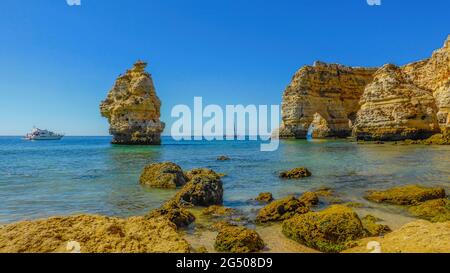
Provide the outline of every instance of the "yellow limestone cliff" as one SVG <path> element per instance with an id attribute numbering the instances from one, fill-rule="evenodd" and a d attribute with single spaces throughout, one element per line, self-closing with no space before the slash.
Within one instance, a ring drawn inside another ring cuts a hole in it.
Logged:
<path id="1" fill-rule="evenodd" d="M 282 124 L 280 130 L 280 136 L 286 138 L 306 138 L 308 134 L 314 137 L 348 137 L 352 135 L 359 139 L 368 140 L 389 140 L 424 139 L 446 130 L 450 127 L 450 35 L 443 47 L 433 53 L 431 58 L 400 67 L 390 64 L 377 68 L 348 67 L 336 64 L 326 64 L 318 62 L 313 66 L 305 66 L 296 73 L 283 95 L 282 112 Z"/>

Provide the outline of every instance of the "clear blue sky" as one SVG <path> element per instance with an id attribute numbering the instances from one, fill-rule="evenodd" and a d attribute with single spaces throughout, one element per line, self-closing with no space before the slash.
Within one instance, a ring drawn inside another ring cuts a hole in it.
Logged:
<path id="1" fill-rule="evenodd" d="M 1 0 L 0 12 L 0 135 L 23 135 L 34 125 L 65 132 L 72 135 L 107 135 L 108 122 L 100 116 L 98 106 L 113 84 L 116 77 L 139 59 L 147 60 L 159 95 L 163 103 L 162 118 L 169 126 L 173 120 L 170 116 L 172 106 L 179 103 L 192 104 L 193 96 L 203 96 L 205 103 L 228 104 L 279 104 L 284 89 L 297 69 L 316 60 L 363 66 L 378 66 L 389 62 L 401 64 L 428 57 L 434 49 L 441 47 L 450 30 L 450 0 L 383 0 L 380 7 L 367 6 L 366 0 L 286 0 L 274 1 L 252 0 L 82 0 L 80 7 L 68 6 L 65 0 Z"/>

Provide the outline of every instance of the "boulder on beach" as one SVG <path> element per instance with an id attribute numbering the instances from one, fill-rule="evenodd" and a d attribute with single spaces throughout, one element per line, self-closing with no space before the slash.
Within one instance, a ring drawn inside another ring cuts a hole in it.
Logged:
<path id="1" fill-rule="evenodd" d="M 215 241 L 215 249 L 220 252 L 239 253 L 246 253 L 257 252 L 261 250 L 265 247 L 265 243 L 261 238 L 258 233 L 245 227 L 240 226 L 224 225 L 219 231 Z"/>
<path id="2" fill-rule="evenodd" d="M 312 175 L 310 171 L 306 168 L 300 167 L 299 168 L 295 168 L 291 170 L 281 172 L 279 175 L 280 178 L 287 179 L 299 179 L 309 177 Z"/>
<path id="3" fill-rule="evenodd" d="M 416 206 L 409 207 L 409 212 L 415 216 L 428 220 L 432 222 L 441 222 L 450 221 L 450 200 L 446 199 L 436 199 L 434 200 L 430 200 Z"/>
<path id="4" fill-rule="evenodd" d="M 195 221 L 195 216 L 190 212 L 175 202 L 169 201 L 159 208 L 151 211 L 146 215 L 146 219 L 151 219 L 161 217 L 165 218 L 176 225 L 178 227 L 184 227 L 188 226 Z"/>
<path id="5" fill-rule="evenodd" d="M 170 162 L 163 162 L 161 163 L 154 163 L 149 165 L 145 167 L 140 177 L 140 184 L 146 185 L 157 188 L 174 188 L 185 185 L 187 179 L 185 176 L 181 167 L 174 163 Z"/>
<path id="6" fill-rule="evenodd" d="M 357 214 L 351 209 L 347 207 L 338 205 L 334 205 L 320 212 L 310 212 L 305 214 L 297 215 L 283 222 L 282 228 L 283 234 L 289 238 L 309 247 L 325 252 L 339 252 L 345 249 L 350 245 L 352 241 L 362 238 L 364 235 L 364 228 Z"/>
<path id="7" fill-rule="evenodd" d="M 369 237 L 379 236 L 383 236 L 388 233 L 392 231 L 387 225 L 380 224 L 377 222 L 383 221 L 371 215 L 367 215 L 361 219 L 364 229 L 366 234 L 365 235 Z"/>
<path id="8" fill-rule="evenodd" d="M 395 187 L 387 190 L 381 191 L 369 191 L 365 196 L 367 200 L 378 203 L 385 203 L 399 205 L 416 205 L 422 202 L 435 199 L 445 198 L 446 196 L 445 189 L 436 187 L 435 188 L 416 185 L 409 185 L 407 186 Z"/>
<path id="9" fill-rule="evenodd" d="M 302 202 L 307 206 L 312 207 L 310 206 L 315 206 L 319 204 L 319 198 L 317 194 L 313 192 L 306 192 L 298 199 Z"/>
<path id="10" fill-rule="evenodd" d="M 343 252 L 350 253 L 368 253 L 374 250 L 368 248 L 369 242 L 375 242 L 379 244 L 382 253 L 444 253 L 448 254 L 450 249 L 450 221 L 439 223 L 433 223 L 423 220 L 413 222 L 409 223 L 397 230 L 385 235 L 384 237 L 371 238 L 367 238 L 359 240 L 354 248 L 349 249 Z"/>
<path id="11" fill-rule="evenodd" d="M 254 200 L 255 200 L 262 203 L 269 203 L 273 201 L 274 199 L 272 193 L 268 192 L 262 192 L 264 193 L 260 193 Z"/>
<path id="12" fill-rule="evenodd" d="M 161 217 L 149 219 L 142 217 L 133 217 L 126 219 L 93 215 L 77 215 L 79 216 L 57 217 L 34 221 L 25 221 L 4 226 L 0 230 L 0 253 L 63 253 L 72 251 L 68 247 L 68 242 L 74 241 L 79 243 L 81 253 L 189 253 L 190 245 L 177 232 L 177 227 L 166 219 Z"/>
<path id="13" fill-rule="evenodd" d="M 309 209 L 305 204 L 298 199 L 292 196 L 277 200 L 276 200 L 266 206 L 259 211 L 255 220 L 260 223 L 264 223 L 282 221 L 290 218 L 294 216 L 294 215 L 308 213 Z"/>
<path id="14" fill-rule="evenodd" d="M 182 187 L 172 200 L 184 206 L 200 206 L 207 207 L 213 205 L 221 205 L 223 202 L 223 185 L 219 175 L 214 172 L 214 171 L 209 170 L 213 173 L 203 174 L 203 173 L 191 176 L 190 180 Z"/>

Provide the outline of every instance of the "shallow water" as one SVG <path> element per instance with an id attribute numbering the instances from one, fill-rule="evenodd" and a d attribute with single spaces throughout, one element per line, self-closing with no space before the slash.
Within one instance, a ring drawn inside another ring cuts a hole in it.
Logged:
<path id="1" fill-rule="evenodd" d="M 79 213 L 91 213 L 118 216 L 140 215 L 159 205 L 174 194 L 174 190 L 158 190 L 139 185 L 138 180 L 141 171 L 146 164 L 161 161 L 174 161 L 186 169 L 197 167 L 207 167 L 228 175 L 223 179 L 225 190 L 225 205 L 253 213 L 257 208 L 247 201 L 263 191 L 270 191 L 277 198 L 292 194 L 299 194 L 318 187 L 327 186 L 334 188 L 342 200 L 362 202 L 370 207 L 357 210 L 362 214 L 369 213 L 379 215 L 395 227 L 410 220 L 402 208 L 369 204 L 361 197 L 365 191 L 412 183 L 443 186 L 450 190 L 450 146 L 417 146 L 385 144 L 380 145 L 370 144 L 362 145 L 345 140 L 326 141 L 287 140 L 281 142 L 279 150 L 275 152 L 260 152 L 259 142 L 250 141 L 196 142 L 192 141 L 176 142 L 170 138 L 164 138 L 162 146 L 147 147 L 139 146 L 112 146 L 109 137 L 67 137 L 57 142 L 29 142 L 16 137 L 0 137 L 0 224 L 21 220 Z M 277 172 L 298 166 L 308 167 L 313 173 L 312 177 L 297 181 L 284 181 L 277 178 Z M 228 155 L 233 160 L 222 162 L 216 161 L 216 156 Z"/>

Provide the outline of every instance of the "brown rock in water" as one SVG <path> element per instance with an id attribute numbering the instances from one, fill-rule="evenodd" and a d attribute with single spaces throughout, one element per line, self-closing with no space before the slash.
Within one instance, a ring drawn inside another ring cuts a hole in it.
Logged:
<path id="1" fill-rule="evenodd" d="M 382 238 L 368 238 L 358 241 L 356 247 L 349 249 L 343 252 L 350 253 L 367 253 L 372 251 L 372 249 L 368 250 L 367 246 L 369 242 L 374 241 L 378 242 L 381 248 L 381 253 L 449 253 L 450 247 L 450 221 L 434 224 L 423 220 L 410 223 L 404 226 L 400 229 L 386 235 Z"/>
<path id="2" fill-rule="evenodd" d="M 199 175 L 210 175 L 220 178 L 225 175 L 217 173 L 214 171 L 210 169 L 206 168 L 197 168 L 189 171 L 185 172 L 185 175 L 190 181 L 194 176 Z"/>
<path id="3" fill-rule="evenodd" d="M 409 212 L 415 216 L 428 220 L 432 222 L 443 222 L 450 221 L 450 200 L 446 199 L 437 199 L 433 200 L 427 201 L 419 205 L 409 208 Z"/>
<path id="4" fill-rule="evenodd" d="M 426 139 L 433 135 L 450 128 L 450 35 L 442 48 L 435 51 L 431 58 L 399 67 L 392 65 L 386 65 L 381 68 L 370 68 L 350 67 L 334 64 L 326 64 L 318 62 L 313 66 L 305 66 L 296 73 L 283 95 L 282 112 L 282 124 L 280 128 L 280 138 L 306 138 L 309 130 L 314 138 L 333 137 L 347 137 L 352 134 L 359 139 L 376 141 L 413 139 L 417 140 Z"/>
<path id="5" fill-rule="evenodd" d="M 237 253 L 246 253 L 257 252 L 261 250 L 265 247 L 265 244 L 259 235 L 259 234 L 254 231 L 244 227 L 233 226 L 229 225 L 225 225 L 220 229 L 215 241 L 215 249 L 222 252 Z"/>
<path id="6" fill-rule="evenodd" d="M 435 199 L 445 198 L 446 196 L 445 189 L 441 188 L 433 188 L 416 185 L 409 185 L 407 186 L 396 187 L 383 191 L 370 191 L 366 194 L 365 198 L 370 201 L 378 203 L 385 203 L 399 205 L 416 205 L 422 202 Z"/>
<path id="7" fill-rule="evenodd" d="M 264 203 L 269 203 L 273 201 L 274 199 L 272 193 L 268 192 L 262 192 L 264 193 L 260 193 L 255 199 L 257 201 Z"/>
<path id="8" fill-rule="evenodd" d="M 237 211 L 235 209 L 229 208 L 223 206 L 213 205 L 202 210 L 202 215 L 210 216 L 215 217 L 229 216 L 237 213 Z"/>
<path id="9" fill-rule="evenodd" d="M 138 145 L 157 145 L 161 143 L 160 136 L 166 125 L 160 121 L 160 111 L 161 103 L 156 94 L 155 89 L 151 75 L 145 71 L 147 64 L 139 60 L 130 71 L 129 69 L 124 75 L 119 76 L 109 93 L 106 99 L 101 103 L 100 108 L 102 116 L 108 119 L 110 126 L 110 134 L 113 135 L 112 144 Z"/>
<path id="10" fill-rule="evenodd" d="M 264 223 L 282 221 L 290 218 L 298 214 L 303 214 L 309 212 L 309 208 L 305 204 L 295 197 L 291 196 L 292 197 L 288 197 L 278 200 L 276 200 L 266 206 L 259 211 L 255 220 L 259 223 Z"/>
<path id="11" fill-rule="evenodd" d="M 231 160 L 229 157 L 225 156 L 219 156 L 217 159 L 217 161 L 227 161 Z"/>
<path id="12" fill-rule="evenodd" d="M 284 234 L 289 238 L 307 246 L 325 252 L 340 252 L 347 248 L 354 241 L 364 236 L 364 228 L 357 214 L 351 209 L 347 207 L 338 205 L 334 205 L 320 212 L 311 212 L 304 214 L 295 216 L 283 222 L 282 229 Z"/>
<path id="13" fill-rule="evenodd" d="M 142 173 L 140 177 L 140 183 L 142 184 L 151 186 L 157 188 L 174 188 L 185 185 L 187 179 L 185 176 L 181 167 L 174 163 L 168 162 L 164 162 L 162 163 L 156 163 L 146 166 Z"/>
<path id="14" fill-rule="evenodd" d="M 304 203 L 305 205 L 311 207 L 311 206 L 315 206 L 319 204 L 319 198 L 317 194 L 313 192 L 306 192 L 299 198 L 300 202 Z"/>
<path id="15" fill-rule="evenodd" d="M 195 216 L 190 212 L 175 202 L 169 201 L 161 206 L 160 208 L 151 211 L 146 215 L 146 219 L 151 219 L 161 217 L 163 217 L 173 223 L 178 227 L 184 227 L 188 226 L 195 221 Z"/>
<path id="16" fill-rule="evenodd" d="M 65 217 L 54 217 L 43 220 L 21 222 L 4 226 L 0 230 L 0 253 L 32 253 L 71 252 L 67 248 L 67 243 L 74 240 L 81 245 L 80 253 L 189 253 L 190 245 L 178 234 L 176 226 L 164 218 L 145 219 L 144 217 L 134 217 L 126 219 L 93 215 L 80 215 Z"/>
<path id="17" fill-rule="evenodd" d="M 219 175 L 213 171 L 210 170 L 205 173 L 202 173 L 191 176 L 190 180 L 182 187 L 172 200 L 177 203 L 186 206 L 202 206 L 207 207 L 213 205 L 221 205 L 223 202 L 223 185 L 221 179 Z"/>
<path id="18" fill-rule="evenodd" d="M 309 177 L 312 175 L 310 171 L 306 168 L 300 167 L 299 168 L 295 168 L 291 170 L 281 172 L 279 175 L 280 178 L 289 179 L 299 179 L 307 177 Z"/>
<path id="19" fill-rule="evenodd" d="M 379 236 L 383 236 L 388 233 L 392 231 L 389 227 L 389 226 L 381 224 L 378 224 L 378 222 L 383 221 L 371 215 L 367 215 L 361 219 L 365 231 L 365 235 L 369 237 Z"/>

